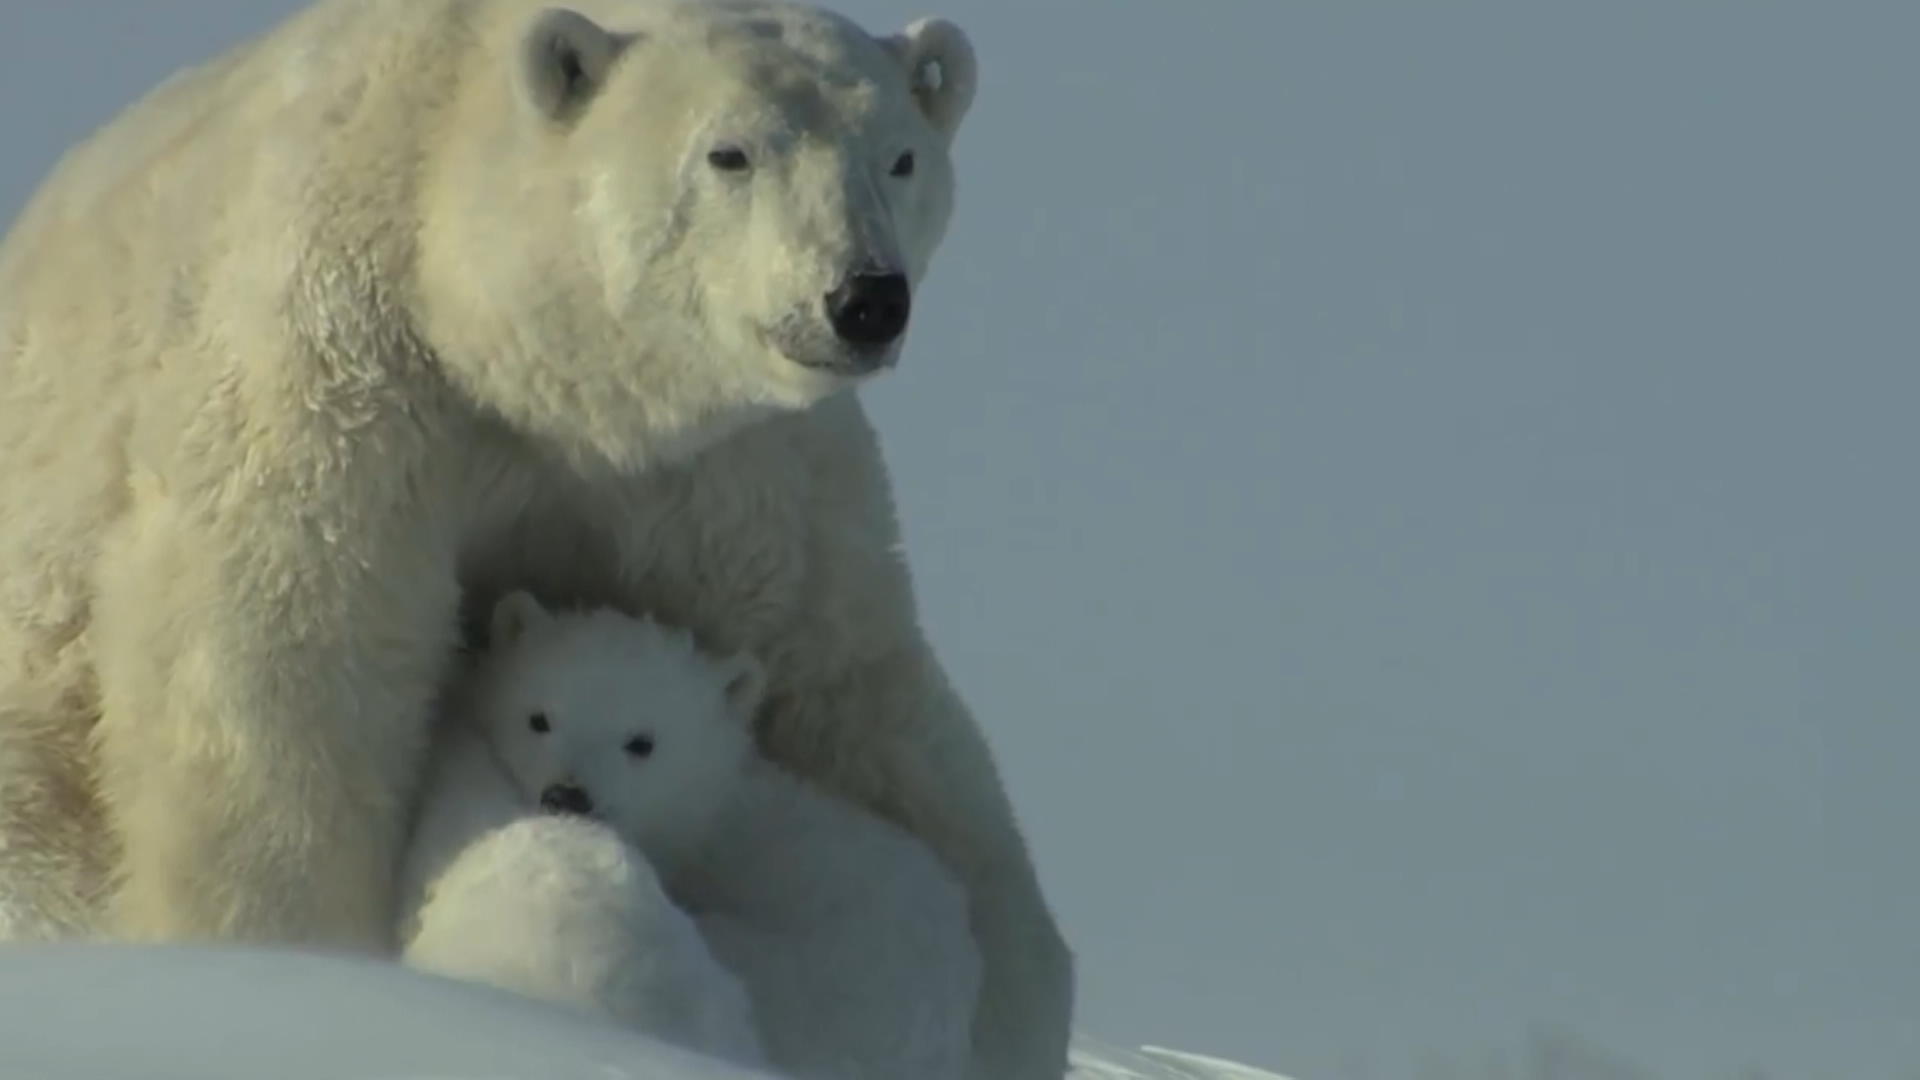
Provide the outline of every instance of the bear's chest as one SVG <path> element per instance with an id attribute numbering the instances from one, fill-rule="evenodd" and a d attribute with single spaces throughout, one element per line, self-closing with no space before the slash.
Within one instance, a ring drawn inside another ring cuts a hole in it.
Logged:
<path id="1" fill-rule="evenodd" d="M 724 651 L 759 648 L 787 634 L 798 617 L 810 549 L 807 532 L 809 488 L 805 474 L 724 467 L 726 460 L 619 482 L 535 485 L 471 547 L 461 569 L 463 620 L 469 643 L 476 644 L 492 605 L 506 591 L 525 588 L 553 607 L 609 606 L 692 630 L 704 647 Z"/>

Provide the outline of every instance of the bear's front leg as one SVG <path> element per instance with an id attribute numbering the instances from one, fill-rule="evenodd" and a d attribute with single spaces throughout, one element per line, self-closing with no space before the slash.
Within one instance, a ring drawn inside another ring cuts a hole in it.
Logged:
<path id="1" fill-rule="evenodd" d="M 672 527 L 633 529 L 627 541 L 631 563 L 655 562 L 655 592 L 724 647 L 755 651 L 769 667 L 773 685 L 760 724 L 763 750 L 803 778 L 900 824 L 929 847 L 964 884 L 984 969 L 973 1029 L 972 1080 L 1060 1080 L 1067 1066 L 1075 999 L 1074 961 L 1049 908 L 989 746 L 921 630 L 882 454 L 858 397 L 847 393 L 795 417 L 754 428 L 707 454 L 674 491 Z"/>
<path id="2" fill-rule="evenodd" d="M 927 642 L 916 633 L 892 653 L 845 674 L 838 682 L 840 694 L 820 702 L 847 715 L 868 717 L 876 732 L 904 722 L 913 737 L 878 738 L 871 744 L 879 759 L 866 764 L 874 777 L 887 777 L 870 795 L 873 803 L 927 843 L 959 877 L 968 891 L 972 925 L 983 963 L 983 980 L 974 1018 L 970 1080 L 1058 1080 L 1067 1070 L 1075 1000 L 1074 959 L 1052 915 L 987 744 Z"/>
<path id="3" fill-rule="evenodd" d="M 102 692 L 102 717 L 96 731 L 100 791 L 122 847 L 121 879 L 108 911 L 109 935 L 136 940 L 278 943 L 385 951 L 392 949 L 395 871 L 438 680 L 452 654 L 457 593 L 451 561 L 429 535 L 432 518 L 395 500 L 368 506 L 383 486 L 339 468 L 339 492 L 277 476 L 235 476 L 188 496 L 136 490 L 134 506 L 101 553 L 92 647 Z"/>

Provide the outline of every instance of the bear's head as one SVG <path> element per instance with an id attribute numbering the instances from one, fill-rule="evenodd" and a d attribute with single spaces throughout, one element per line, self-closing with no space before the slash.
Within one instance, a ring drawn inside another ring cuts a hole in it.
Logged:
<path id="1" fill-rule="evenodd" d="M 655 858 L 674 858 L 698 842 L 734 793 L 754 749 L 751 722 L 764 688 L 763 668 L 749 656 L 716 659 L 698 650 L 688 634 L 605 609 L 553 613 L 524 591 L 505 595 L 494 608 L 488 648 L 466 700 L 498 758 L 527 802 L 548 811 L 594 817 L 615 827 Z"/>
<path id="2" fill-rule="evenodd" d="M 955 199 L 950 147 L 974 97 L 976 63 L 966 35 L 945 20 L 923 20 L 892 36 L 874 37 L 837 15 L 779 0 L 692 3 L 583 0 L 583 10 L 548 8 L 499 28 L 450 108 L 445 139 L 427 158 L 420 254 L 425 328 L 452 377 L 483 408 L 575 458 L 625 470 L 690 454 L 753 419 L 809 406 L 894 364 L 908 331 L 914 296 L 946 231 Z"/>

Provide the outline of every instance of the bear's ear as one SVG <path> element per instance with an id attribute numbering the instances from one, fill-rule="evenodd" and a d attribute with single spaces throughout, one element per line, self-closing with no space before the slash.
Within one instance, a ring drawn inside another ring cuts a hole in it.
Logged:
<path id="1" fill-rule="evenodd" d="M 974 50 L 966 34 L 956 25 L 944 19 L 926 18 L 917 21 L 882 41 L 905 68 L 911 89 L 924 115 L 942 135 L 951 141 L 971 106 L 976 91 L 977 67 Z"/>
<path id="2" fill-rule="evenodd" d="M 739 653 L 721 662 L 720 668 L 725 681 L 724 692 L 730 711 L 735 718 L 746 725 L 750 725 L 764 697 L 767 680 L 765 669 L 756 658 L 746 653 Z"/>
<path id="3" fill-rule="evenodd" d="M 528 104 L 544 117 L 562 121 L 574 115 L 597 94 L 614 63 L 633 40 L 632 36 L 613 33 L 578 12 L 554 7 L 541 12 L 528 27 L 521 42 L 520 69 L 522 89 Z"/>
<path id="4" fill-rule="evenodd" d="M 491 617 L 488 646 L 493 650 L 513 645 L 530 630 L 547 623 L 552 617 L 535 597 L 526 591 L 517 590 L 504 595 L 496 604 Z"/>

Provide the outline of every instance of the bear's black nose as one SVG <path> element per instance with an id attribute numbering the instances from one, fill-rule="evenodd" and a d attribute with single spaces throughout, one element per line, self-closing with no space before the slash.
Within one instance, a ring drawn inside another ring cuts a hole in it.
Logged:
<path id="1" fill-rule="evenodd" d="M 589 816 L 593 809 L 591 797 L 585 789 L 575 784 L 557 783 L 546 788 L 541 795 L 540 806 L 548 812 Z"/>
<path id="2" fill-rule="evenodd" d="M 825 298 L 827 313 L 837 335 L 846 342 L 861 347 L 875 347 L 889 345 L 901 337 L 907 327 L 911 310 L 911 290 L 906 275 L 899 273 L 862 273 L 851 276 Z"/>

